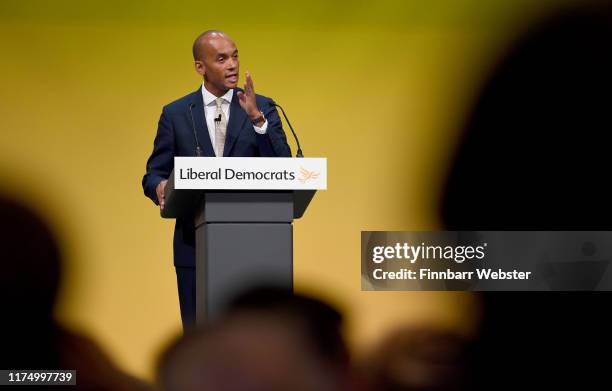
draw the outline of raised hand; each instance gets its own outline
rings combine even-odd
[[[237,93],[241,107],[243,108],[251,120],[256,126],[260,126],[265,120],[262,115],[257,106],[256,101],[256,96],[252,79],[249,72],[247,70],[246,75],[246,80],[244,86],[244,92],[239,92]]]

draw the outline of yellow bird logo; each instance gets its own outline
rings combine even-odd
[[[318,178],[320,174],[320,172],[311,171],[307,170],[302,167],[300,167],[300,177],[298,177],[298,179],[301,183],[305,183],[310,180],[314,180]]]

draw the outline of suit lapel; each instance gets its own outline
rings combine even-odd
[[[203,150],[204,156],[214,157],[215,153],[211,141],[204,115],[204,105],[201,87],[192,94],[191,103],[195,105],[192,109],[193,117],[195,124],[196,132],[200,146]]]
[[[238,95],[237,97],[237,92],[242,90],[238,89],[234,89],[234,92],[230,106],[230,113],[229,120],[226,131],[226,139],[224,149],[224,156],[228,156],[232,149],[242,129],[244,123],[247,118],[247,115],[240,105]]]

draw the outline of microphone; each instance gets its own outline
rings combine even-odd
[[[194,103],[190,103],[189,106],[190,113],[192,125],[193,132],[196,145],[196,154],[197,158],[202,156],[202,152],[197,135],[194,118],[192,110],[195,105]]]
[[[221,114],[219,114],[217,118],[214,118],[214,122],[221,122]]]
[[[276,107],[280,108],[283,115],[292,133],[297,145],[297,149],[296,156],[297,157],[299,158],[304,157],[301,148],[298,137],[297,136],[288,118],[285,113],[284,109],[279,105],[274,102],[274,101],[270,100],[271,104]]]

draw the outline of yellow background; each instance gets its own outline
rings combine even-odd
[[[350,338],[357,349],[367,346],[400,321],[426,321],[470,331],[475,306],[469,294],[360,292],[360,230],[438,229],[440,225],[436,210],[441,185],[460,128],[480,84],[509,43],[537,17],[563,1],[502,0],[356,1],[261,2],[5,1],[0,2],[0,162],[1,188],[33,203],[57,225],[65,247],[67,266],[58,317],[69,326],[94,336],[121,366],[136,374],[150,378],[155,357],[167,340],[181,330],[171,244],[173,221],[162,220],[153,204],[143,196],[140,183],[163,105],[198,88],[201,81],[193,69],[190,50],[194,37],[208,28],[222,29],[234,38],[241,53],[241,83],[246,69],[252,73],[257,92],[271,97],[284,106],[298,132],[306,155],[328,157],[328,191],[318,193],[303,219],[294,223],[296,288],[330,299],[347,311]]]

